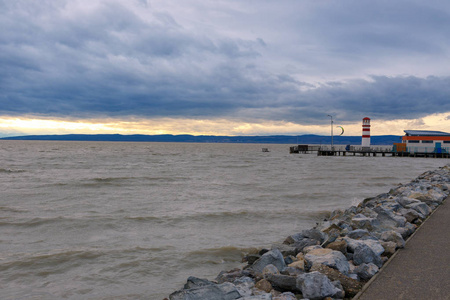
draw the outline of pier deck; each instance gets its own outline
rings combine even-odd
[[[409,151],[394,151],[395,148],[388,146],[361,147],[349,146],[343,147],[345,146],[340,145],[333,147],[328,146],[304,145],[299,145],[290,147],[290,153],[301,153],[305,154],[310,153],[317,153],[318,156],[378,156],[387,157],[385,156],[394,157],[413,157],[436,158],[450,158],[450,153],[442,148],[440,152],[431,152]]]
[[[437,158],[450,158],[449,153],[436,153],[414,152],[415,153],[407,152],[399,152],[387,151],[365,150],[356,151],[336,150],[318,150],[317,153],[318,156],[381,156],[386,157],[384,156],[399,157],[414,157]]]

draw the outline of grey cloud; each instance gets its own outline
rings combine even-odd
[[[268,24],[277,24],[273,29],[269,28],[270,37],[276,40],[281,33],[292,31],[284,46],[276,49],[279,55],[293,58],[307,71],[312,75],[339,77],[346,73],[348,77],[363,76],[376,73],[381,75],[406,74],[401,69],[414,70],[414,74],[427,75],[428,67],[446,72],[436,58],[448,57],[450,37],[444,29],[450,27],[450,6],[443,1],[307,1],[294,1],[289,3],[289,12],[270,7],[275,13],[268,16]],[[437,56],[430,60],[430,55]],[[269,44],[271,39],[265,37]]]
[[[287,1],[292,10],[265,0],[254,6],[255,14],[246,13],[249,4],[233,3],[244,6],[232,24],[215,23],[209,30],[197,31],[187,26],[181,11],[159,10],[146,1],[92,1],[94,7],[76,7],[77,1],[8,1],[0,1],[0,25],[8,30],[0,30],[0,114],[7,115],[34,114],[62,117],[66,116],[87,118],[95,116],[188,117],[258,119],[282,120],[305,124],[323,124],[323,117],[330,113],[343,122],[359,121],[363,115],[381,119],[417,119],[433,113],[450,111],[450,76],[400,76],[382,65],[387,61],[419,53],[434,54],[447,51],[448,35],[444,36],[442,27],[449,28],[448,8],[443,10],[414,1],[406,7],[396,2],[370,2],[367,7],[358,1],[330,2],[318,4],[314,1]],[[385,73],[365,79],[346,79],[356,71],[363,74],[377,64]],[[335,79],[318,82],[303,80],[309,72],[323,76],[336,73]],[[191,15],[190,18],[210,24],[215,15]],[[276,21],[285,16],[280,26]],[[260,25],[263,30],[253,33]],[[262,25],[267,18],[269,25]],[[262,16],[262,12],[274,13]],[[245,32],[240,36],[238,29]]]
[[[426,78],[410,77],[388,77],[374,76],[369,80],[356,80],[348,82],[334,83],[328,86],[323,85],[315,89],[284,95],[285,100],[278,104],[259,109],[243,108],[241,112],[248,118],[253,114],[258,114],[270,119],[281,119],[304,124],[320,124],[325,116],[331,113],[343,123],[356,121],[365,116],[386,120],[403,118],[408,119],[417,119],[433,113],[450,111],[450,77],[430,77]]]

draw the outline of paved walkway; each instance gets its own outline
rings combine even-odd
[[[398,251],[393,258],[380,272],[373,280],[363,291],[360,295],[357,295],[354,299],[364,300],[415,299],[450,299],[450,196],[443,204],[439,206],[431,216],[416,232],[406,244],[405,248]]]

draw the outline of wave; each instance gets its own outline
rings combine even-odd
[[[163,217],[151,216],[125,216],[124,219],[129,221],[141,223],[141,222],[144,223],[150,222],[151,223],[163,223],[167,222],[167,218]]]
[[[9,221],[5,217],[3,221],[0,221],[0,226],[15,226],[28,228],[49,225],[55,226],[56,225],[60,226],[67,225],[71,228],[77,227],[80,228],[84,228],[88,227],[93,224],[99,226],[115,228],[116,225],[119,219],[116,218],[103,216],[101,217],[96,216],[94,217],[86,216],[88,217],[73,217],[58,216],[54,217],[36,217],[29,219],[25,219],[19,220],[15,218]]]
[[[190,177],[180,176],[157,176],[153,177],[147,176],[124,176],[122,177],[102,177],[86,178],[74,180],[67,182],[60,182],[47,184],[44,186],[51,187],[51,186],[58,187],[69,187],[71,186],[83,188],[98,188],[112,186],[124,186],[137,185],[140,187],[144,184],[145,186],[154,185],[158,185],[162,183],[179,182],[184,181]]]
[[[67,248],[36,252],[19,252],[3,253],[0,258],[0,273],[5,276],[5,282],[21,282],[25,280],[51,280],[55,283],[59,281],[59,275],[63,278],[71,278],[69,274],[81,274],[72,279],[89,284],[93,282],[109,286],[127,278],[136,277],[136,280],[141,280],[143,275],[148,276],[157,276],[162,273],[173,258],[174,247],[167,246],[157,247],[132,247],[128,248],[124,247],[121,248],[104,246],[100,248],[92,247],[80,247],[73,249]],[[156,273],[155,269],[160,269]]]
[[[303,209],[298,211],[291,208],[281,208],[283,209],[273,210],[274,209],[254,211],[246,210],[235,211],[215,212],[196,214],[192,216],[186,216],[189,218],[214,218],[214,219],[222,217],[254,217],[258,218],[277,217],[281,217],[289,215],[295,215],[320,216],[325,215],[330,212],[323,210],[325,211],[316,211],[318,210],[311,211],[307,211]]]
[[[16,212],[20,213],[23,212],[27,212],[29,211],[21,208],[10,207],[6,206],[0,206],[0,211],[9,212]]]
[[[244,255],[254,250],[251,248],[241,248],[230,246],[223,246],[216,248],[211,248],[195,250],[187,253],[184,257],[182,261],[189,267],[191,265],[195,265],[199,263],[205,264],[222,264],[230,262],[236,263],[241,262]]]
[[[286,209],[272,210],[262,210],[258,211],[244,210],[234,211],[212,212],[200,212],[182,215],[144,216],[131,216],[123,217],[127,220],[135,222],[152,223],[164,224],[168,226],[178,226],[189,223],[195,222],[209,224],[220,222],[232,223],[239,222],[243,222],[243,223],[256,221],[257,222],[263,219],[271,218],[275,220],[280,219],[286,220],[295,218],[300,219],[311,219],[319,221],[328,216],[330,212],[329,210],[312,211],[302,210],[294,210],[290,208],[284,208]]]
[[[0,272],[13,268],[35,269],[42,268],[57,268],[63,264],[70,263],[79,264],[79,261],[83,261],[98,260],[101,256],[118,258],[133,257],[137,254],[140,255],[144,254],[147,260],[149,253],[155,254],[169,250],[173,250],[175,247],[171,246],[151,247],[145,247],[135,246],[128,248],[103,248],[91,248],[69,249],[55,249],[47,252],[29,253],[13,253],[9,255],[5,253],[1,256],[0,263]]]
[[[187,253],[186,256],[195,256],[200,255],[198,256],[209,255],[215,255],[220,256],[232,254],[233,255],[237,254],[241,255],[255,252],[255,248],[249,248],[247,247],[243,248],[227,245],[229,246],[223,246],[215,248],[208,248],[196,250]]]
[[[11,226],[30,227],[34,227],[43,225],[67,220],[66,218],[59,216],[61,217],[49,218],[37,217],[30,219],[26,219],[22,221],[17,221],[15,218],[14,221],[2,221],[0,222],[0,226]]]
[[[71,262],[78,265],[79,260],[94,260],[105,254],[101,251],[91,250],[65,250],[55,250],[44,253],[16,253],[14,257],[10,257],[8,262],[3,258],[0,267],[0,273],[12,269],[22,269],[33,270],[40,269],[40,275],[43,275],[44,269],[51,269],[51,273],[57,273],[72,267],[64,264]]]
[[[126,181],[131,180],[136,178],[134,177],[100,177],[96,178],[88,179],[91,181],[105,183],[107,183],[119,181]]]
[[[376,180],[380,180],[389,182],[390,181],[394,181],[398,180],[398,178],[393,176],[371,176],[370,179],[371,181]]]
[[[12,169],[10,169],[0,168],[0,173],[21,173],[26,172],[25,170],[17,169],[18,170]]]
[[[16,218],[0,218],[0,226],[12,226],[30,228],[49,225],[50,226],[67,226],[71,228],[84,228],[92,226],[101,227],[105,227],[113,229],[123,225],[123,221],[149,223],[163,223],[167,221],[167,217],[145,216],[117,216],[113,217],[105,216],[93,216],[75,217],[57,216],[55,217],[39,217],[18,219]],[[24,212],[26,211],[16,210],[6,207],[0,207],[0,211],[11,212]]]

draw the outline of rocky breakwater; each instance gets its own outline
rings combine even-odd
[[[450,185],[450,167],[446,166],[437,170],[426,172],[408,184],[398,186],[387,193],[363,200],[358,206],[353,206],[344,211],[340,210],[333,211],[323,223],[313,228],[288,236],[283,243],[276,243],[269,249],[261,249],[245,256],[246,267],[221,272],[214,281],[192,277],[188,278],[184,288],[171,294],[170,300],[198,300],[202,299],[229,300],[233,299],[250,300],[341,299],[352,297],[358,293],[366,282],[377,273],[382,266],[397,249],[404,247],[405,241],[430,214],[438,206],[448,197]]]

